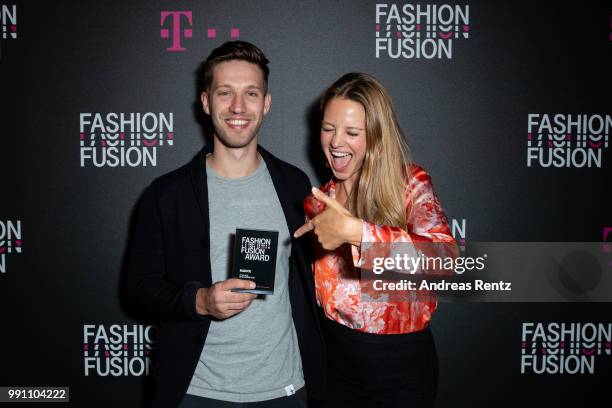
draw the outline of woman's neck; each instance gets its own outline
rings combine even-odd
[[[346,180],[336,182],[336,200],[344,206],[347,207],[348,197],[349,197],[353,187],[353,181],[348,179]]]

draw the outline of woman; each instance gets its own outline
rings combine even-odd
[[[416,243],[438,242],[446,244],[433,251],[440,256],[456,256],[456,245],[448,227],[445,215],[433,191],[429,175],[420,167],[410,163],[404,137],[397,121],[389,94],[380,82],[368,74],[350,73],[337,80],[323,95],[321,101],[322,115],[321,146],[334,177],[319,190],[313,188],[313,194],[319,202],[306,200],[305,207],[319,206],[306,224],[295,233],[296,237],[312,230],[318,239],[314,269],[317,300],[322,309],[324,330],[328,347],[329,391],[325,406],[404,407],[433,405],[437,384],[437,357],[429,323],[437,303],[433,296],[420,296],[382,301],[364,301],[359,267],[364,266],[365,244],[402,242],[414,252]]]

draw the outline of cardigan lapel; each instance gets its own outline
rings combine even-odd
[[[300,227],[304,223],[304,219],[300,215],[300,208],[292,208],[293,204],[291,198],[292,186],[287,183],[287,180],[282,173],[282,171],[278,166],[276,160],[278,160],[262,147],[258,145],[258,150],[265,162],[271,177],[289,229],[290,236],[292,236],[293,232]]]
[[[300,266],[297,271],[305,280],[305,285],[308,291],[310,300],[309,303],[313,309],[314,314],[317,314],[315,298],[314,278],[308,267],[307,257],[297,239],[293,238],[293,232],[304,224],[304,219],[302,205],[303,196],[294,201],[291,196],[294,190],[283,174],[277,163],[277,159],[259,145],[258,148],[259,151],[265,161],[284,213],[289,228],[289,232],[293,243],[292,247],[299,259],[294,259]],[[296,206],[295,201],[299,207],[295,208]]]
[[[203,223],[204,230],[202,237],[199,237],[201,245],[208,250],[205,265],[206,269],[204,272],[204,280],[203,284],[207,287],[212,286],[212,271],[210,259],[210,231],[209,210],[206,165],[206,156],[212,149],[207,144],[192,160],[189,167],[190,179],[194,194]]]

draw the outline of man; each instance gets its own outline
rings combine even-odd
[[[258,134],[263,118],[270,109],[271,97],[268,90],[268,60],[258,48],[247,42],[236,41],[223,44],[212,52],[204,64],[202,104],[205,113],[210,115],[213,127],[213,149],[205,148],[188,164],[155,180],[145,191],[139,207],[131,248],[128,277],[129,296],[160,318],[160,334],[155,364],[156,389],[152,406],[211,407],[306,407],[305,383],[310,394],[316,398],[321,395],[323,380],[323,343],[316,315],[313,280],[307,255],[308,244],[292,238],[292,233],[303,224],[302,200],[309,193],[310,183],[305,174],[298,169],[276,158],[257,144]],[[274,294],[263,297],[231,290],[252,288],[253,282],[228,278],[232,236],[236,228],[274,230],[279,232]]]

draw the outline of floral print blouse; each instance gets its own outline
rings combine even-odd
[[[407,180],[405,199],[407,218],[407,231],[400,228],[363,222],[362,243],[360,247],[348,244],[343,245],[334,250],[325,250],[317,243],[315,251],[316,257],[313,267],[317,300],[327,317],[354,330],[377,334],[397,334],[415,332],[427,327],[437,306],[436,295],[428,291],[424,297],[422,291],[411,291],[408,296],[400,300],[391,298],[375,299],[363,295],[360,268],[363,264],[361,248],[371,243],[405,243],[413,248],[415,244],[436,242],[450,244],[438,247],[440,252],[456,249],[455,241],[448,226],[446,217],[434,192],[429,174],[422,168],[417,165],[412,165]],[[333,179],[320,189],[329,196],[335,199],[336,187]],[[439,252],[439,256],[452,255]]]

